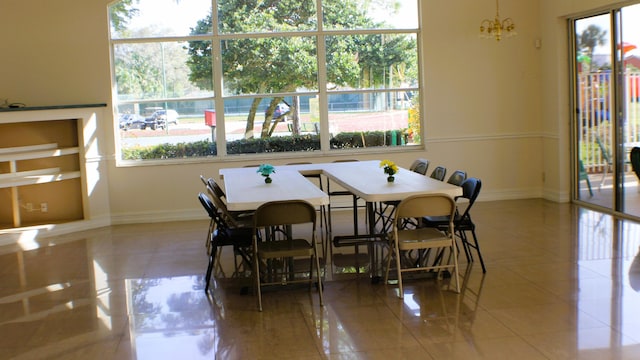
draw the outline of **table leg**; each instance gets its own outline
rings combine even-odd
[[[381,235],[376,233],[376,208],[375,204],[371,202],[367,202],[366,205],[368,220],[369,228],[368,232],[371,240],[368,245],[368,250],[370,254],[370,262],[371,280],[372,284],[376,284],[380,282],[381,278],[380,271],[383,269],[378,269],[379,261],[382,261],[381,253],[379,254],[378,250],[379,250],[375,243],[375,239]]]

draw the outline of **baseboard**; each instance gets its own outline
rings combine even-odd
[[[177,211],[140,212],[136,213],[130,213],[112,214],[111,219],[112,224],[117,225],[132,224],[153,223],[179,221],[187,221],[207,219],[208,217],[202,206],[194,209],[185,209]]]

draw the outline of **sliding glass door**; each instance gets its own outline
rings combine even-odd
[[[640,217],[640,194],[639,179],[632,170],[629,154],[632,147],[640,144],[640,48],[640,21],[640,5],[633,5],[573,21],[574,39],[574,100],[576,112],[574,117],[575,131],[575,199],[618,212]]]
[[[603,153],[599,151],[599,145],[612,144],[611,128],[612,120],[612,108],[614,80],[611,76],[613,57],[611,50],[612,37],[611,24],[611,14],[607,13],[600,15],[579,19],[574,22],[575,34],[575,56],[576,130],[577,145],[576,152],[579,173],[577,199],[613,209],[613,200],[611,182],[610,167]]]
[[[638,174],[634,173],[630,159],[630,153],[632,148],[640,145],[640,4],[624,7],[620,10],[619,39],[616,46],[619,58],[622,82],[620,91],[621,105],[620,117],[618,127],[619,131],[617,143],[617,162],[619,170],[619,210],[627,214],[640,217],[640,168]]]

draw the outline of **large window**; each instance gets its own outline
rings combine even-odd
[[[418,0],[280,0],[120,0],[109,6],[115,108],[117,112],[119,151],[123,160],[219,157],[278,152],[306,152],[327,153],[367,148],[387,151],[389,147],[421,146],[421,133],[419,111]]]

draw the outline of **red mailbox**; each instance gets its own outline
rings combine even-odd
[[[216,126],[216,112],[213,110],[205,110],[205,123],[207,126],[214,127]]]

